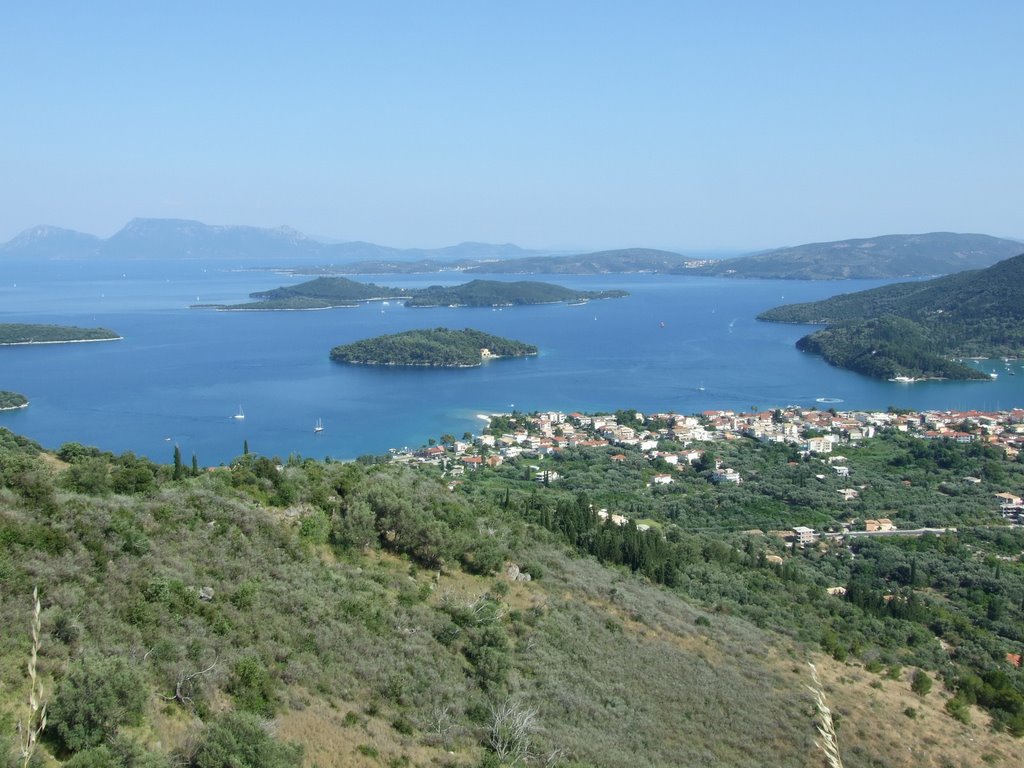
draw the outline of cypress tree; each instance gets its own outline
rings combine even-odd
[[[180,447],[176,445],[174,449],[174,459],[173,480],[180,480],[183,474],[182,459]]]
[[[197,457],[193,451],[192,458],[192,476],[197,477],[199,474],[199,469]]]

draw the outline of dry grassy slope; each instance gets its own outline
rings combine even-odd
[[[893,768],[962,768],[985,765],[1014,767],[1024,765],[1024,741],[993,732],[988,726],[990,720],[984,711],[976,707],[971,710],[971,725],[963,725],[945,713],[944,706],[949,697],[938,682],[926,697],[917,696],[910,690],[911,670],[904,670],[901,680],[892,680],[866,671],[857,664],[843,664],[821,656],[814,660],[831,709],[840,715],[839,738],[845,766],[889,766]],[[903,712],[908,708],[917,709],[917,717],[911,720]]]
[[[510,610],[538,609],[570,616],[578,612],[599,618],[600,629],[560,673],[549,669],[547,678],[520,678],[519,685],[541,709],[547,737],[560,730],[554,719],[576,722],[606,718],[635,718],[634,742],[621,751],[581,740],[562,742],[563,755],[583,765],[823,765],[823,757],[816,746],[808,661],[814,662],[839,726],[839,741],[845,766],[933,767],[1024,764],[1024,742],[990,731],[983,711],[975,709],[970,727],[955,721],[942,710],[947,696],[938,686],[923,699],[910,691],[910,669],[898,681],[865,671],[860,665],[840,663],[727,617],[697,611],[672,594],[584,561],[563,561],[548,559],[552,572],[541,582],[511,585],[504,599]],[[403,736],[390,727],[391,713],[366,714],[366,702],[309,698],[277,719],[278,736],[306,744],[306,765],[321,767],[400,765],[475,765],[481,754],[466,733],[454,739],[450,751],[418,734]],[[456,572],[440,576],[436,590],[469,598],[492,582]],[[598,682],[611,683],[614,693],[579,710],[580,697],[593,692]],[[408,568],[402,560],[376,554],[377,563],[391,562],[397,571]],[[536,637],[521,639],[520,646],[550,641]],[[611,658],[601,652],[610,643],[617,649]],[[919,712],[913,721],[903,713],[910,706]],[[693,624],[698,617],[707,618],[711,626]],[[628,674],[632,659],[637,673]]]

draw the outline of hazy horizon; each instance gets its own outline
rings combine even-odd
[[[466,241],[515,244],[530,249],[581,251],[647,246],[691,254],[744,253],[804,243],[940,231],[979,233],[1019,240],[1024,160],[1018,132],[1024,113],[1018,80],[1024,59],[1016,38],[1024,6],[1000,1],[970,7],[944,2],[871,3],[849,6],[739,2],[717,6],[651,1],[632,5],[525,2],[507,6],[387,1],[371,5],[313,3],[297,10],[238,3],[127,7],[111,3],[57,6],[21,5],[6,10],[0,61],[11,76],[0,82],[2,163],[0,243],[35,225],[47,224],[108,237],[134,217],[195,219],[210,224],[292,227],[319,239],[372,242],[399,248],[434,248]]]

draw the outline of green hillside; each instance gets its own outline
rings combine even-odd
[[[1018,551],[1024,543],[1014,530],[907,542],[864,542],[854,558],[811,549],[776,567],[766,557],[784,551],[779,541],[741,530],[771,507],[789,521],[833,513],[832,490],[801,487],[810,467],[789,466],[785,448],[748,441],[714,449],[752,481],[745,487],[716,489],[699,469],[679,473],[679,489],[648,490],[645,455],[627,447],[625,462],[610,463],[607,450],[576,451],[540,462],[563,477],[549,486],[531,480],[531,459],[466,474],[460,486],[440,466],[322,462],[246,455],[210,471],[109,454],[71,443],[50,457],[32,442],[0,430],[0,696],[1,748],[14,749],[14,721],[27,718],[34,587],[39,589],[36,676],[50,713],[38,752],[73,767],[263,766],[657,766],[820,766],[809,659],[816,661],[835,715],[846,766],[906,765],[907,749],[958,765],[965,759],[947,733],[1007,766],[1021,756],[1020,742],[944,714],[940,695],[913,694],[901,664],[916,663],[944,676],[967,717],[975,700],[998,714],[999,728],[1023,733],[1019,674],[999,664],[1019,633],[1024,580],[1019,561],[968,556]],[[866,501],[869,513],[905,497],[904,513],[991,521],[983,496],[993,487],[1020,487],[1020,469],[985,447],[942,445],[893,437],[850,459],[855,473],[880,489]],[[664,535],[596,523],[595,507],[606,504],[643,513],[664,527]],[[1002,475],[955,500],[935,502],[936,490],[968,473]],[[690,505],[720,517],[717,530],[685,521]],[[836,582],[852,585],[847,601],[824,592]],[[957,657],[944,657],[933,631],[958,648]],[[845,666],[821,654],[822,647],[837,657],[862,659]],[[508,562],[531,580],[508,578]]]
[[[804,675],[765,663],[768,638],[754,628],[724,616],[706,623],[705,614],[635,579],[574,558],[512,511],[451,494],[440,477],[401,468],[291,461],[281,470],[267,457],[241,456],[231,467],[174,480],[172,470],[126,455],[118,458],[70,444],[59,453],[68,466],[55,470],[40,458],[36,446],[4,436],[0,517],[0,617],[6,630],[0,637],[1,704],[12,722],[29,687],[25,672],[34,585],[43,605],[39,671],[51,710],[43,747],[80,765],[162,765],[236,765],[205,761],[197,750],[229,730],[236,743],[245,723],[226,721],[225,709],[277,720],[281,742],[292,733],[318,765],[477,765],[504,749],[490,737],[495,719],[533,713],[527,747],[534,756],[563,755],[562,765],[678,765],[712,758],[730,765],[756,766],[768,750],[777,766],[803,766],[812,737]],[[713,728],[755,701],[742,732],[718,732]],[[497,574],[511,558],[535,579],[513,583]],[[283,755],[275,766],[298,765]]]
[[[795,344],[801,351],[820,355],[832,365],[877,378],[907,377],[917,379],[971,379],[988,380],[988,376],[975,368],[948,358],[939,352],[943,348],[922,324],[892,315],[857,323],[839,324],[803,337]]]
[[[968,271],[928,281],[895,284],[809,303],[782,306],[760,314],[759,320],[830,325],[829,329],[809,335],[797,342],[801,349],[823,354],[831,363],[876,376],[908,375],[911,370],[949,378],[979,378],[975,370],[949,361],[953,357],[1024,356],[1024,255],[1005,260],[984,270]],[[886,364],[869,358],[878,357],[880,349],[885,351]]]

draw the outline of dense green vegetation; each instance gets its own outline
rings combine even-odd
[[[569,449],[548,457],[515,458],[453,478],[451,451],[441,463],[408,467],[369,457],[350,464],[246,455],[208,472],[68,443],[50,457],[34,442],[0,429],[0,625],[25,630],[0,632],[0,722],[9,734],[24,711],[33,585],[41,596],[39,668],[51,717],[40,747],[67,765],[121,768],[334,765],[561,765],[566,767],[711,765],[816,765],[805,658],[820,651],[896,679],[906,664],[928,671],[905,675],[904,688],[923,700],[943,688],[949,718],[967,718],[974,703],[987,709],[997,730],[1024,735],[1024,672],[1005,661],[1024,646],[1024,529],[1007,527],[996,512],[993,493],[1024,490],[1024,465],[987,444],[918,439],[894,432],[843,447],[849,478],[789,447],[744,439],[708,443],[697,466],[675,470],[631,447]],[[773,531],[805,524],[825,531],[846,521],[887,516],[903,527],[955,525],[957,532],[913,538],[856,539],[791,549]],[[931,749],[910,733],[890,752],[864,724],[840,735],[846,765],[901,765],[898,750]],[[716,485],[709,480],[716,458],[741,472],[744,483]],[[601,508],[630,517],[622,527],[598,521]],[[504,577],[509,561],[533,577],[526,583]],[[836,489],[852,482],[861,492],[856,501],[844,502]],[[492,422],[499,433],[524,425],[515,415]],[[673,485],[649,486],[653,473],[672,471]],[[539,484],[537,470],[556,470],[559,478]],[[517,722],[532,724],[509,743]],[[276,737],[261,725],[273,718]]]
[[[976,234],[940,233],[913,235],[889,235],[867,239],[855,239],[787,247],[736,258],[721,260],[697,269],[693,273],[747,278],[806,279],[815,280],[901,278],[933,276],[987,267],[996,262],[1020,254],[1024,247],[1020,242]]]
[[[0,410],[20,408],[28,404],[28,399],[23,395],[9,391],[0,391]]]
[[[281,300],[299,298],[320,300],[326,305],[349,304],[356,302],[384,298],[404,297],[410,295],[410,291],[381,286],[371,283],[363,283],[340,277],[322,277],[299,284],[250,294],[252,298],[267,300]]]
[[[120,338],[117,333],[105,328],[85,328],[46,324],[0,324],[0,344],[18,344],[108,340],[112,340]]]
[[[878,376],[908,375],[907,368],[923,371],[942,369],[948,378],[968,378],[974,375],[955,365],[940,366],[934,357],[1024,356],[1024,254],[1001,262],[987,269],[960,273],[929,281],[895,284],[871,290],[837,296],[822,301],[778,307],[758,315],[759,319],[778,322],[821,323],[835,326],[800,340],[801,349],[823,353],[836,365],[860,365],[855,370]],[[866,359],[880,348],[892,362],[891,368]]]
[[[340,306],[352,306],[359,302],[381,299],[403,299],[408,307],[461,306],[510,306],[622,297],[628,294],[622,291],[580,291],[542,282],[524,281],[514,282],[478,280],[455,286],[433,286],[422,289],[399,289],[358,282],[341,277],[320,277],[297,285],[254,293],[250,296],[262,301],[233,305],[216,305],[217,309],[236,310],[322,309]]]
[[[940,345],[931,338],[927,328],[913,321],[893,316],[886,316],[879,319],[846,325],[837,325],[798,339],[797,348],[805,352],[821,355],[825,360],[833,365],[877,378],[890,378],[896,376],[906,376],[914,378],[971,379],[987,380],[989,376],[978,370],[939,354]]]
[[[0,431],[0,623],[0,708],[9,724],[22,715],[32,585],[39,585],[42,606],[39,666],[52,716],[41,747],[73,766],[298,766],[294,738],[303,738],[308,759],[319,765],[356,765],[377,754],[382,765],[513,765],[518,746],[533,756],[529,763],[574,766],[672,766],[709,760],[734,766],[760,766],[769,750],[774,765],[803,766],[814,739],[800,651],[786,664],[769,660],[770,637],[743,621],[708,614],[624,572],[572,557],[555,536],[498,503],[449,491],[439,472],[367,463],[342,464],[244,455],[227,467],[173,478],[172,467],[68,443],[57,454],[66,467],[43,460],[37,445]],[[510,559],[535,578],[529,583],[510,582],[499,574]],[[277,741],[258,725],[269,716],[276,720]],[[526,723],[516,742],[502,741],[517,721]],[[743,711],[744,729],[720,728]]]
[[[406,301],[406,307],[458,306],[503,306],[537,304],[623,297],[627,295],[625,291],[580,291],[542,282],[532,281],[510,282],[486,280],[474,280],[468,283],[451,287],[433,286],[415,291],[413,297]]]
[[[444,367],[468,367],[481,365],[483,361],[482,350],[486,349],[491,357],[515,357],[538,354],[536,346],[470,329],[456,330],[437,328],[425,330],[414,330],[377,337],[335,347],[330,352],[331,359],[337,362],[376,365],[402,365]]]

